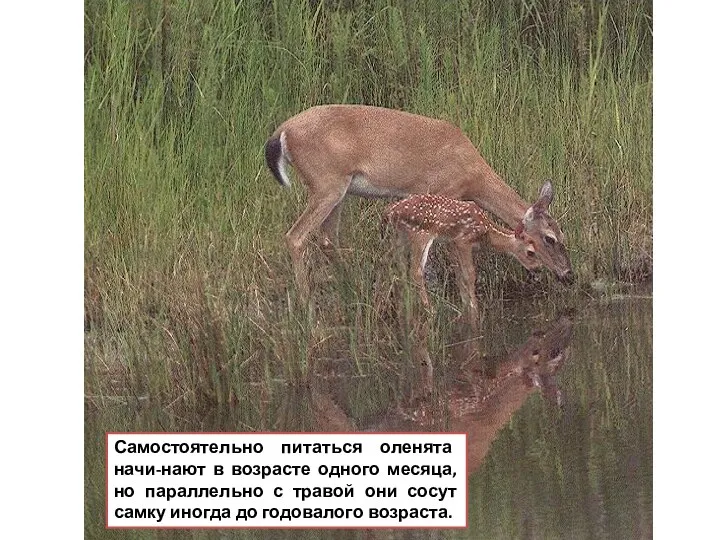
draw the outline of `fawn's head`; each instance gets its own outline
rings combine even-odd
[[[525,268],[530,271],[534,271],[543,266],[542,262],[537,255],[534,243],[527,234],[523,233],[516,234],[511,253],[522,265]]]

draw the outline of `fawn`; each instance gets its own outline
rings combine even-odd
[[[476,272],[473,261],[472,247],[485,240],[496,250],[511,254],[528,270],[535,270],[543,264],[536,255],[534,242],[520,226],[514,231],[500,227],[492,222],[488,216],[475,202],[452,199],[444,196],[429,194],[418,194],[401,200],[389,205],[383,212],[383,221],[406,233],[411,249],[410,259],[412,279],[420,289],[420,294],[425,307],[430,305],[424,281],[424,271],[430,247],[436,238],[441,238],[451,241],[459,263],[458,280],[463,303],[474,311],[478,308],[475,293],[475,284]]]

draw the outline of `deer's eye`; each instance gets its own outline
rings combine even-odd
[[[552,246],[556,243],[556,239],[553,236],[547,235],[545,236],[544,237],[544,241],[547,245]]]

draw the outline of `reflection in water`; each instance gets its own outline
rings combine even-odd
[[[464,432],[468,434],[468,474],[472,473],[480,466],[497,434],[532,394],[539,389],[556,404],[560,404],[560,395],[555,376],[567,356],[572,332],[572,319],[568,316],[561,316],[556,320],[533,332],[524,344],[503,358],[495,360],[485,357],[471,364],[456,365],[451,375],[451,382],[439,392],[434,392],[434,371],[426,345],[421,338],[413,347],[419,375],[416,384],[401,403],[365,426],[363,431],[399,432],[424,431]],[[313,403],[320,405],[313,411],[322,431],[354,431],[356,424],[317,385],[313,385]],[[461,343],[472,343],[470,336]],[[327,429],[323,429],[322,422],[326,422]]]
[[[527,324],[506,309],[501,318],[485,320],[487,340],[479,340],[470,326],[458,321],[451,335],[433,333],[430,323],[417,325],[405,355],[382,360],[360,371],[352,361],[318,361],[307,385],[253,384],[237,407],[215,414],[179,413],[149,404],[87,411],[86,434],[86,537],[157,538],[591,538],[651,538],[652,532],[652,302],[635,300],[597,304],[572,316],[559,316],[544,324]],[[105,531],[103,524],[104,500],[104,431],[451,431],[468,433],[470,486],[469,497],[469,526],[468,530],[322,531],[240,530],[226,531]],[[536,308],[531,320],[548,318]],[[526,318],[530,311],[523,305],[517,312]]]

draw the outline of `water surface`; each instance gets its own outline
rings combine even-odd
[[[125,399],[101,408],[88,405],[86,416],[86,537],[171,538],[652,538],[652,299],[633,295],[594,301],[569,313],[539,304],[506,304],[498,314],[486,314],[480,333],[459,320],[446,335],[418,331],[401,362],[380,362],[371,369],[362,369],[352,361],[332,357],[318,361],[303,384],[288,384],[278,378],[267,384],[249,384],[246,397],[227,409],[179,412],[149,399]],[[458,431],[468,433],[469,527],[463,530],[104,530],[104,433],[108,431]]]

